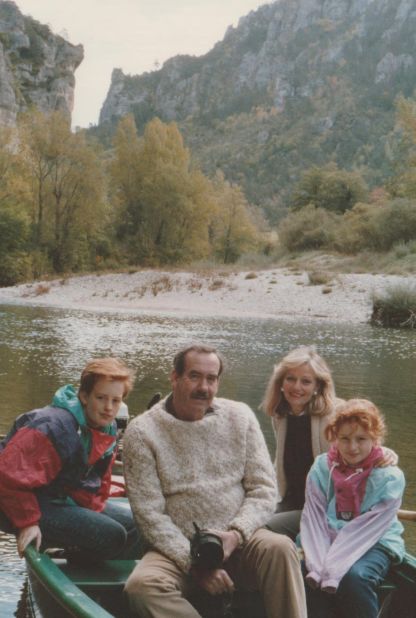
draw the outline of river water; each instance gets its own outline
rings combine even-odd
[[[389,430],[387,445],[397,451],[407,480],[404,508],[416,508],[416,468],[414,464],[414,446],[416,442],[416,332],[383,329],[362,325],[351,325],[306,321],[298,322],[264,319],[249,319],[197,318],[164,314],[92,312],[32,307],[0,305],[0,433],[5,433],[13,420],[19,413],[45,405],[59,386],[69,382],[77,384],[80,369],[90,357],[117,354],[137,370],[137,381],[128,401],[130,413],[134,415],[144,410],[152,395],[158,391],[165,393],[169,390],[168,376],[173,355],[179,348],[196,341],[216,346],[225,356],[226,366],[219,395],[245,401],[256,410],[259,404],[273,364],[290,349],[305,344],[315,344],[320,354],[324,356],[333,371],[338,395],[345,398],[360,396],[373,400],[385,413]],[[7,618],[19,615],[25,576],[24,562],[16,557],[14,539],[0,533],[0,617]],[[268,418],[259,412],[259,417],[271,454],[274,449],[274,441]],[[416,554],[416,523],[406,527],[406,541],[409,550]]]

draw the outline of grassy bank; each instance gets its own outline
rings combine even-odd
[[[375,295],[373,299],[373,310],[371,318],[371,322],[376,325],[390,327],[416,329],[416,286],[399,285],[387,286],[383,293]]]

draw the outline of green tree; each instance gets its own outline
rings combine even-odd
[[[18,163],[16,155],[16,131],[8,127],[0,127],[0,286],[12,285],[22,280],[29,274],[27,250],[28,234],[28,219],[24,207],[24,184],[19,173]]]
[[[16,135],[14,130],[9,127],[0,127],[0,205],[18,203],[18,175],[16,169],[16,158],[15,154],[16,144]]]
[[[13,209],[2,205],[0,208],[0,286],[14,285],[25,277],[28,273],[28,261],[26,251],[26,245],[28,237],[28,229],[27,222],[22,215]]]
[[[303,174],[301,179],[294,189],[290,205],[293,210],[298,210],[310,204],[318,208],[323,208],[338,213],[342,213],[350,209],[358,202],[366,201],[367,193],[367,188],[361,176],[358,172],[349,172],[345,170],[340,170],[334,162],[322,167],[313,166]]]

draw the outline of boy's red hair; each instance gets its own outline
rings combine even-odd
[[[96,382],[102,378],[112,381],[118,381],[123,382],[124,388],[123,398],[127,396],[132,389],[134,380],[134,372],[120,359],[116,357],[105,357],[96,359],[90,360],[84,368],[81,374],[79,392],[83,392],[89,395],[93,389]]]

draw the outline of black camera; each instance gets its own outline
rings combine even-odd
[[[193,522],[195,533],[191,540],[191,560],[194,567],[207,570],[216,569],[220,568],[223,564],[224,556],[223,545],[221,537],[207,530],[200,529],[197,524]]]

